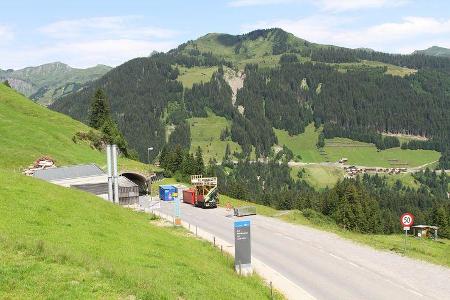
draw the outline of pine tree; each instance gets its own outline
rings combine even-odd
[[[100,129],[110,116],[110,112],[108,103],[106,95],[102,88],[96,89],[96,91],[92,100],[89,112],[89,126],[90,126],[96,129]]]
[[[202,153],[202,149],[199,147],[198,147],[195,155],[195,159],[197,168],[197,174],[203,174],[205,170],[204,162],[203,160]]]
[[[4,85],[10,88],[11,88],[11,86],[8,80],[5,80],[3,83]]]
[[[225,151],[224,159],[222,160],[227,161],[231,158],[230,157],[231,153],[229,144],[227,143]]]

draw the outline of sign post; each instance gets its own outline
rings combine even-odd
[[[181,226],[181,215],[180,204],[180,200],[178,196],[178,193],[173,193],[172,196],[175,202],[175,225],[179,226],[180,224]]]
[[[410,213],[405,213],[400,217],[400,221],[403,227],[403,230],[405,231],[405,235],[404,246],[406,252],[406,242],[408,231],[410,228],[414,223],[414,216]]]
[[[235,221],[234,224],[235,246],[235,270],[241,275],[252,275],[253,271],[251,263],[251,239],[250,224],[250,220],[246,220],[242,221]]]

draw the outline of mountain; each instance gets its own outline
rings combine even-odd
[[[277,141],[274,129],[286,130],[290,135],[301,134],[310,123],[323,128],[323,138],[343,137],[374,144],[380,150],[401,146],[397,137],[382,137],[383,132],[427,136],[427,141],[403,143],[403,148],[436,150],[443,153],[450,149],[450,121],[448,117],[450,113],[450,59],[417,54],[409,55],[396,55],[379,52],[310,43],[280,29],[255,30],[244,35],[233,35],[212,33],[185,43],[167,53],[159,53],[147,58],[134,59],[116,68],[81,91],[63,97],[50,107],[86,123],[91,96],[97,88],[103,88],[109,97],[113,114],[130,145],[135,148],[144,162],[147,158],[147,147],[154,146],[156,151],[150,155],[155,156],[163,146],[176,140],[190,141],[190,127],[183,123],[192,117],[208,117],[208,109],[231,122],[228,135],[225,131],[223,137],[239,144],[244,155],[268,156]],[[166,135],[167,127],[174,135],[170,140]]]
[[[437,46],[433,46],[424,50],[418,50],[414,51],[414,53],[421,54],[429,55],[431,56],[446,57],[450,58],[450,49],[442,47]]]
[[[49,105],[57,98],[69,93],[74,92],[80,89],[87,83],[99,78],[109,71],[112,68],[104,65],[98,65],[94,67],[83,69],[73,68],[61,62],[56,62],[33,67],[29,67],[18,70],[14,70],[0,71],[0,81],[8,80],[12,87],[26,96],[39,103],[45,105]]]

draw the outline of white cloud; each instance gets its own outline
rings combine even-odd
[[[409,2],[409,0],[234,0],[227,3],[232,7],[260,6],[298,3],[309,4],[316,6],[319,10],[323,11],[340,13],[340,12],[379,8],[386,7],[394,7],[403,5]]]
[[[87,67],[99,64],[115,66],[136,57],[148,56],[153,51],[166,51],[176,46],[175,38],[179,33],[172,30],[143,24],[145,20],[139,16],[114,16],[112,17],[99,17],[57,21],[38,28],[28,33],[28,37],[39,41],[39,45],[21,44],[0,48],[0,68],[20,68],[31,65],[36,65],[56,61],[61,61],[75,67]],[[2,27],[0,27],[0,39],[2,36]]]
[[[84,68],[100,64],[115,66],[133,58],[147,56],[154,50],[159,51],[166,51],[174,47],[176,43],[169,41],[150,41],[122,39],[110,39],[108,40],[96,40],[72,42],[61,42],[43,47],[13,51],[6,51],[0,50],[0,57],[3,61],[8,62],[8,68],[12,67],[16,69],[55,61],[61,61],[70,65],[70,66]]]
[[[382,51],[401,53],[409,53],[417,49],[422,49],[434,45],[448,46],[450,43],[450,19],[438,19],[426,17],[418,17],[412,16],[403,18],[397,22],[389,22],[357,29],[349,29],[341,25],[351,24],[354,20],[342,17],[326,15],[317,15],[297,20],[276,20],[269,22],[259,22],[255,24],[241,26],[243,31],[247,31],[259,28],[266,28],[279,27],[300,37],[313,42],[336,45],[353,48],[366,47]]]

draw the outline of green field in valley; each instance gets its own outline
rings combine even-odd
[[[189,68],[179,66],[180,75],[178,76],[177,80],[181,82],[185,88],[192,88],[194,83],[201,83],[201,82],[205,83],[210,81],[212,74],[219,68],[215,67],[197,67],[197,66]]]
[[[135,212],[112,204],[97,197],[79,190],[65,188],[8,171],[0,170],[0,209],[3,213],[0,222],[0,299],[30,299],[34,298],[75,299],[237,299],[270,299],[270,290],[257,275],[241,278],[234,271],[232,259],[222,254],[208,242],[197,239],[183,229],[176,228],[147,214]]]
[[[88,132],[89,127],[67,116],[50,110],[35,103],[0,83],[0,149],[1,153],[0,168],[19,171],[28,166],[41,156],[47,155],[55,159],[57,165],[69,165],[87,163],[97,163],[101,168],[106,168],[106,153],[92,149],[87,143],[73,143],[72,138],[77,131]],[[119,168],[129,170],[144,171],[148,170],[148,165],[120,157]],[[153,170],[158,168],[151,166]]]
[[[334,186],[338,181],[344,179],[344,169],[331,166],[317,165],[305,165],[307,166],[295,167],[291,167],[291,177],[295,179],[299,179],[298,174],[300,170],[304,169],[305,173],[303,174],[301,179],[306,181],[309,184],[316,189],[320,189],[328,187],[330,188]]]
[[[309,124],[306,128],[304,133],[297,135],[290,136],[286,130],[273,129],[276,135],[280,146],[285,145],[294,152],[294,156],[299,155],[302,157],[301,162],[325,162],[325,157],[321,155],[316,146],[320,129],[316,130],[313,124]]]
[[[207,118],[193,118],[187,119],[190,125],[191,137],[191,151],[193,154],[200,145],[203,151],[203,156],[205,163],[209,162],[209,159],[214,158],[218,161],[222,160],[225,154],[226,145],[229,144],[231,153],[242,151],[240,146],[236,143],[229,140],[221,141],[220,138],[221,131],[225,129],[226,127],[231,128],[231,122],[223,117],[217,116],[209,111]]]
[[[378,151],[373,144],[365,143],[343,138],[326,139],[325,146],[320,152],[317,148],[316,143],[321,129],[316,130],[311,123],[302,134],[291,136],[284,130],[275,130],[279,145],[285,145],[294,152],[294,156],[299,154],[302,158],[301,162],[312,162],[316,163],[323,162],[336,162],[342,158],[348,158],[347,164],[372,167],[415,167],[434,162],[439,160],[440,153],[436,151],[426,150],[403,150],[399,148],[394,148]]]

